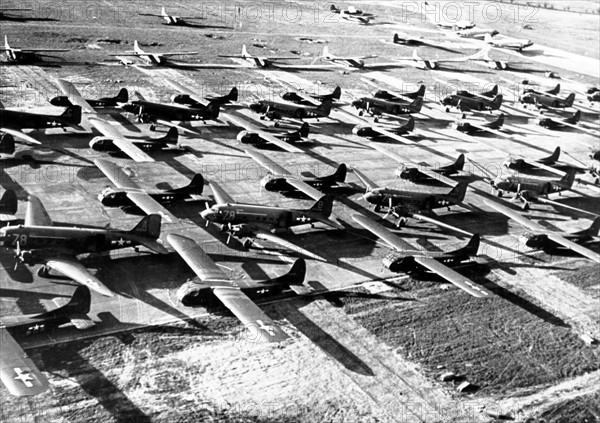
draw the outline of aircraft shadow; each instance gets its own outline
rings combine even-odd
[[[367,376],[374,376],[373,370],[363,361],[351,351],[327,333],[298,310],[304,301],[299,299],[298,301],[282,303],[277,309],[289,322],[309,339],[313,343],[329,356],[350,371]]]

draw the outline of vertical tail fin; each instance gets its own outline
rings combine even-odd
[[[119,92],[114,98],[114,100],[120,103],[127,103],[129,100],[128,90],[125,88],[121,88]]]
[[[322,217],[327,218],[331,215],[333,203],[333,196],[329,194],[325,195],[317,201],[316,200],[315,204],[308,210],[312,212],[322,214]]]
[[[345,180],[347,173],[347,168],[346,164],[342,163],[341,163],[333,175],[335,181],[338,182],[345,182]]]
[[[180,192],[183,193],[201,195],[203,191],[204,185],[204,179],[202,175],[198,173],[194,175],[191,181],[187,186],[170,190],[168,191],[174,193]]]
[[[7,38],[7,35],[5,35],[5,49],[7,50],[11,50],[11,46],[10,48]]]
[[[460,181],[447,195],[447,197],[449,197],[453,199],[453,200],[457,202],[461,202],[464,200],[468,186],[468,182],[464,181]]]
[[[575,97],[575,93],[570,93],[564,101],[570,108],[573,104]]]
[[[246,58],[253,57],[248,53],[245,43],[242,47],[242,51],[241,53],[242,57]]]
[[[330,53],[329,54],[328,46],[324,46],[323,48],[322,55],[323,58],[330,58],[332,57]]]
[[[600,231],[600,217],[596,217],[589,228],[585,231],[586,234],[590,236],[595,237],[599,235]]]
[[[415,125],[415,121],[414,117],[411,116],[407,122],[404,126],[404,129],[409,132],[414,130]]]
[[[574,169],[570,169],[561,179],[560,182],[570,188],[573,184],[575,179],[576,172]]]
[[[412,56],[414,60],[420,61],[421,59],[418,54],[416,49],[414,49],[413,52]]]
[[[64,121],[74,125],[78,125],[81,123],[82,109],[79,105],[72,105],[67,107],[65,111],[61,114],[61,117]]]
[[[476,233],[471,238],[465,247],[463,247],[463,251],[470,256],[476,256],[480,245],[480,235]]]
[[[549,165],[556,163],[559,159],[561,151],[561,150],[560,146],[557,146],[552,154],[549,156],[538,161],[544,164]]]
[[[414,94],[418,97],[424,97],[425,95],[425,90],[426,88],[424,84],[421,84],[419,88]]]
[[[565,120],[566,123],[575,124],[576,124],[580,121],[581,115],[581,110],[577,110],[573,115],[566,119]]]
[[[91,302],[91,296],[89,288],[83,285],[82,286],[78,286],[69,302],[62,307],[53,311],[56,312],[63,313],[68,316],[68,315],[83,314],[88,314],[90,310]]]
[[[487,32],[484,36],[484,41],[489,44],[492,44],[493,42],[492,36],[488,33]]]
[[[332,106],[333,101],[329,98],[326,99],[316,108],[322,111],[326,114],[328,115],[330,113]]]
[[[338,86],[336,86],[336,87],[330,95],[330,98],[337,100],[339,100],[341,97],[342,91],[341,93],[341,88]]]
[[[498,85],[495,85],[491,90],[484,92],[481,93],[481,95],[488,97],[494,97],[498,94],[499,90],[499,89]]]
[[[400,38],[398,34],[396,32],[393,37],[393,43],[400,43]]]
[[[495,97],[494,98],[491,103],[492,110],[497,110],[501,107],[503,99],[503,98],[502,94],[500,94]]]
[[[549,94],[556,95],[560,92],[561,86],[559,82],[553,89],[545,91]]]
[[[141,49],[137,40],[134,40],[134,52],[138,54],[141,54],[145,52]]]
[[[238,90],[234,85],[227,96],[227,100],[232,102],[236,102],[238,99]]]
[[[306,122],[305,121],[299,130],[299,133],[300,137],[304,138],[308,137],[310,128],[310,125]]]
[[[423,97],[418,97],[411,103],[410,103],[409,107],[414,113],[418,113],[421,111],[423,103]]]
[[[163,6],[161,11],[161,15],[164,17],[168,17],[168,13],[167,15],[166,10],[164,6]]]
[[[17,212],[18,206],[18,201],[16,193],[14,190],[6,190],[0,199],[0,213],[4,214],[13,215]]]
[[[160,235],[162,217],[158,214],[152,214],[143,218],[129,233],[157,239]]]
[[[178,131],[176,127],[171,127],[165,136],[161,138],[161,142],[162,141],[167,144],[172,144],[174,145],[178,143]]]
[[[453,165],[453,168],[457,171],[462,171],[464,167],[465,161],[465,155],[462,153],[461,153]]]

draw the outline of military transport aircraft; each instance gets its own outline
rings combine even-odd
[[[457,52],[455,50],[445,47],[441,45],[437,42],[433,40],[428,40],[421,37],[412,37],[408,35],[395,33],[393,37],[391,42],[384,39],[380,39],[380,41],[386,44],[394,44],[410,46],[416,47],[423,46],[427,46],[444,50],[453,52]]]
[[[411,102],[403,101],[404,102],[395,101],[391,101],[370,97],[362,97],[361,99],[355,100],[351,103],[354,108],[359,110],[359,116],[362,116],[366,112],[373,116],[378,115],[390,115],[395,116],[403,114],[418,113],[421,111],[423,103],[423,97],[418,97]]]
[[[373,69],[380,68],[399,67],[399,65],[396,61],[381,63],[371,63],[367,64],[363,61],[365,60],[379,57],[376,55],[372,55],[352,57],[345,57],[337,56],[329,52],[328,46],[324,46],[322,54],[315,59],[320,59],[331,63],[334,65],[352,69],[366,69],[364,68]]]
[[[341,14],[342,12],[347,14],[350,15],[360,16],[361,15],[372,15],[369,13],[363,13],[363,11],[355,8],[354,6],[349,6],[345,9],[340,9],[333,4],[332,4],[330,8],[331,13]]]
[[[463,111],[477,110],[480,111],[488,110],[490,111],[497,110],[501,107],[503,99],[502,94],[498,94],[492,99],[487,98],[486,96],[474,94],[461,90],[442,99],[440,103],[444,106],[451,106]],[[446,111],[449,112],[449,107],[446,107]]]
[[[483,39],[487,35],[494,36],[499,34],[499,31],[493,29],[473,28],[468,29],[459,30],[454,33],[460,37],[471,38],[479,38]]]
[[[251,245],[250,237],[265,239],[296,250],[307,256],[314,256],[314,254],[307,252],[272,234],[271,230],[279,231],[286,230],[293,226],[309,224],[320,222],[337,229],[344,229],[341,225],[329,219],[332,211],[333,199],[332,195],[324,195],[309,209],[294,209],[278,207],[238,203],[230,196],[213,180],[208,183],[212,189],[216,203],[202,212],[201,216],[207,221],[222,225],[222,229],[238,237],[245,237],[244,246]]]
[[[77,255],[87,253],[94,253],[142,245],[157,253],[166,253],[167,251],[157,240],[160,234],[161,219],[159,215],[152,215],[145,217],[130,231],[126,231],[88,227],[84,228],[66,225],[56,226],[52,221],[40,200],[34,196],[29,196],[29,200],[24,223],[25,224],[0,228],[0,244],[4,247],[14,249],[18,260],[31,266],[38,264],[44,265],[37,271],[39,276],[47,276],[50,269],[54,269],[77,282],[106,296],[115,295],[100,280],[91,274],[77,259]]]
[[[332,99],[325,99],[320,105],[307,105],[291,103],[285,103],[268,100],[260,100],[257,102],[249,105],[249,109],[256,113],[261,114],[263,118],[267,118],[271,120],[280,120],[284,118],[288,118],[301,120],[305,119],[314,118],[318,120],[318,118],[328,117],[330,114],[332,106]]]
[[[398,93],[387,90],[377,90],[372,93],[373,97],[383,99],[389,101],[403,102],[407,102],[407,99],[414,100],[419,97],[424,97],[425,95],[426,88],[424,84],[421,84],[417,90],[410,92]]]
[[[168,210],[163,207],[163,204],[171,204],[192,198],[191,195],[202,195],[204,184],[204,179],[201,174],[196,174],[188,185],[183,187],[165,190],[144,190],[135,182],[131,178],[122,167],[113,162],[103,159],[95,159],[94,163],[117,188],[115,189],[108,187],[98,194],[98,200],[106,207],[139,208],[148,215],[155,214],[162,216],[164,220],[173,223],[178,220]]]
[[[532,221],[521,214],[494,201],[484,200],[485,204],[519,223],[531,232],[527,232],[521,236],[522,241],[530,248],[539,249],[546,251],[554,251],[560,247],[574,251],[600,264],[600,255],[583,246],[592,243],[597,244],[599,240],[598,236],[600,229],[600,217],[596,217],[592,224],[589,228],[573,233],[559,233],[552,231],[537,223]]]
[[[449,16],[445,12],[445,8],[441,8],[439,4],[431,6],[426,0],[423,4],[425,5],[425,9],[423,12],[426,18],[433,24],[442,29],[448,29],[456,31],[473,28],[476,26],[474,22],[464,19],[460,19],[460,15],[455,19]]]
[[[305,177],[293,174],[274,161],[262,154],[251,150],[245,150],[246,154],[259,164],[268,170],[269,173],[261,180],[261,184],[267,191],[282,192],[288,192],[298,190],[317,201],[323,197],[324,193],[315,188],[330,188],[344,182],[346,177],[347,169],[346,165],[343,163],[339,165],[334,173],[323,177]]]
[[[520,157],[516,157],[512,154],[503,162],[503,166],[512,170],[523,173],[527,173],[537,168],[563,176],[566,172],[573,171],[579,173],[584,173],[590,170],[583,162],[579,162],[584,166],[571,165],[573,164],[558,161],[561,153],[561,149],[559,145],[550,156],[535,161]],[[579,180],[576,182],[585,183],[587,182]]]
[[[563,108],[572,107],[575,99],[575,93],[570,93],[566,98],[562,99],[557,97],[558,96],[532,91],[534,92],[526,92],[520,96],[519,101],[525,104],[533,104],[540,108]]]
[[[409,165],[404,165],[396,169],[395,176],[399,178],[408,180],[412,182],[421,182],[428,179],[440,180],[452,186],[456,186],[457,182],[450,180],[449,183],[446,177],[457,174],[464,169],[465,159],[465,155],[461,153],[455,161],[447,165],[441,166],[426,167],[416,163]]]
[[[61,115],[54,115],[40,114],[21,111],[4,109],[0,102],[0,133],[5,133],[29,143],[36,144],[42,144],[30,136],[23,133],[22,129],[35,129],[58,128],[74,127],[80,129],[79,125],[81,121],[81,107],[76,105],[72,105],[66,108]],[[2,138],[2,141],[10,144],[10,139],[6,139]]]
[[[94,137],[89,144],[92,150],[111,153],[122,152],[137,162],[149,162],[155,160],[145,152],[150,151],[157,151],[169,148],[169,145],[176,145],[178,141],[178,132],[175,127],[171,127],[166,135],[160,138],[154,139],[135,139],[127,138],[120,133],[115,127],[108,122],[96,116],[88,117],[89,122],[104,136]]]
[[[218,57],[234,59],[241,61],[237,63],[243,64],[247,67],[268,68],[272,67],[279,68],[283,68],[287,66],[295,67],[295,65],[287,65],[276,63],[282,60],[297,60],[300,58],[296,57],[285,56],[281,57],[271,56],[268,57],[254,56],[247,52],[246,44],[242,46],[241,54],[237,55],[218,55]],[[303,67],[306,65],[300,65]]]
[[[454,126],[457,131],[465,133],[469,135],[474,135],[483,132],[488,132],[500,136],[507,137],[508,135],[497,131],[504,125],[505,116],[502,112],[495,121],[480,123],[473,121],[469,121],[465,120],[466,117],[463,113],[462,120],[456,122]]]
[[[581,111],[577,110],[574,114],[566,118],[560,120],[556,120],[552,118],[548,117],[541,117],[538,121],[538,125],[551,130],[558,130],[562,129],[566,127],[572,127],[570,128],[581,129],[576,125],[580,121],[581,115]]]
[[[15,12],[22,12],[27,11],[31,11],[34,9],[28,8],[9,8],[1,7],[0,10],[0,18],[2,18],[6,16],[7,15],[12,14]]]
[[[534,44],[531,40],[510,38],[500,39],[495,38],[489,34],[484,35],[484,41],[489,44],[495,47],[510,49],[514,49],[520,51]]]
[[[74,85],[70,82],[62,79],[58,79],[57,82],[64,96],[58,96],[51,99],[50,104],[61,107],[68,107],[74,104],[78,105],[84,110],[90,113],[95,113],[95,108],[104,108],[117,107],[121,104],[129,102],[129,96],[126,88],[122,88],[116,96],[112,97],[105,97],[98,99],[85,99]]]
[[[423,212],[430,212],[435,209],[445,207],[449,209],[451,205],[459,205],[464,206],[462,203],[466,194],[468,182],[462,181],[457,184],[447,193],[437,193],[427,192],[427,187],[423,187],[423,191],[408,190],[397,188],[380,187],[358,170],[352,169],[356,175],[366,187],[366,191],[363,197],[369,203],[375,205],[375,212],[379,212],[382,206],[387,208],[386,217],[391,214],[398,218],[397,226],[404,224],[409,217],[416,213]]]
[[[0,318],[0,369],[0,379],[11,394],[17,396],[30,396],[40,394],[50,387],[47,379],[25,352],[14,337],[21,338],[56,329],[61,326],[70,323],[79,330],[91,328],[94,324],[87,315],[90,310],[91,297],[89,289],[85,286],[78,286],[69,303],[60,306],[53,310],[38,314],[14,316],[4,316]]]
[[[134,39],[134,47],[133,51],[121,53],[113,53],[109,55],[117,58],[124,57],[139,57],[151,65],[158,66],[166,66],[170,64],[169,58],[174,56],[195,55],[201,53],[197,51],[186,51],[164,52],[146,52],[140,48],[138,41]]]
[[[339,13],[341,18],[349,22],[356,23],[363,25],[367,25],[370,24],[371,20],[375,19],[374,16],[361,14],[360,15],[347,13],[346,11],[342,10]]]
[[[427,271],[438,275],[476,298],[482,298],[491,297],[491,292],[455,271],[451,267],[459,267],[467,262],[471,262],[471,258],[476,256],[479,248],[480,240],[479,235],[475,234],[465,247],[456,250],[444,252],[433,252],[416,248],[388,230],[388,229],[363,215],[353,214],[353,219],[359,224],[382,240],[396,252],[389,255],[383,259],[384,266],[393,272],[420,273]]]
[[[323,102],[324,100],[329,99],[333,101],[336,101],[340,99],[342,94],[341,89],[338,85],[331,93],[323,94],[313,94],[305,95],[299,92],[295,91],[289,91],[281,94],[281,98],[286,101],[299,104],[308,105],[315,105]]]
[[[190,24],[185,20],[199,20],[205,18],[199,17],[183,17],[171,15],[167,13],[165,7],[162,7],[160,14],[144,13],[138,14],[141,16],[145,16],[160,17],[166,21],[165,25],[178,26],[196,26],[196,24]]]
[[[222,271],[194,240],[177,234],[168,234],[167,240],[199,278],[199,282],[193,281],[185,283],[177,292],[177,298],[184,306],[197,305],[213,305],[217,301],[229,309],[246,327],[249,332],[247,340],[269,342],[280,342],[288,338],[280,326],[271,320],[251,299],[274,293],[280,292],[287,287],[293,288],[301,287],[305,277],[306,265],[302,258],[297,259],[287,275],[265,281],[233,280]]]
[[[33,63],[43,61],[39,56],[44,55],[44,53],[59,52],[67,52],[71,50],[65,49],[35,48],[14,48],[9,45],[6,34],[5,36],[5,43],[4,47],[0,47],[0,50],[4,50],[6,54],[8,62],[21,63]]]
[[[413,65],[420,69],[438,69],[440,64],[449,63],[465,62],[471,60],[477,60],[480,56],[480,52],[473,54],[475,55],[454,58],[436,59],[427,59],[420,57],[416,49],[414,49],[412,56],[402,57],[395,57],[394,60],[396,61],[403,62],[407,61],[413,63]]]
[[[194,121],[216,120],[219,116],[220,110],[219,104],[210,103],[207,107],[195,108],[147,101],[139,92],[134,93],[138,99],[130,102],[122,106],[123,110],[136,115],[139,121],[145,123],[151,123],[150,130],[154,130],[157,124],[168,126],[174,126],[171,122],[176,121],[183,123]]]
[[[254,144],[259,145],[263,143],[267,143],[275,145],[280,148],[289,152],[296,153],[303,153],[303,150],[289,143],[298,141],[307,136],[309,127],[306,123],[296,130],[288,131],[284,130],[282,131],[275,128],[262,128],[254,124],[238,115],[229,113],[223,114],[225,118],[234,125],[245,129],[237,134],[237,140],[243,143]]]

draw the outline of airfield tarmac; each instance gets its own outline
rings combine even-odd
[[[483,198],[493,198],[479,171],[472,167],[457,179],[472,180],[466,201],[474,211],[458,208],[439,212],[440,220],[484,237],[480,254],[488,264],[468,274],[498,296],[481,301],[438,281],[422,281],[391,274],[380,263],[389,250],[353,222],[351,215],[358,212],[380,220],[361,198],[364,188],[351,172],[335,200],[333,216],[348,229],[344,232],[321,227],[296,229],[288,240],[325,258],[327,263],[309,259],[306,286],[335,293],[302,300],[289,294],[265,300],[264,310],[282,322],[291,339],[278,346],[253,343],[235,319],[179,306],[175,297],[177,288],[195,276],[176,254],[161,256],[122,251],[84,261],[119,296],[112,299],[93,296],[91,316],[98,328],[84,333],[65,332],[20,341],[51,380],[52,390],[34,399],[14,400],[2,388],[2,421],[31,421],[50,416],[58,421],[168,421],[201,418],[231,421],[489,421],[486,411],[499,410],[523,421],[574,399],[591,408],[597,395],[599,347],[586,345],[578,336],[588,335],[599,340],[598,268],[585,259],[525,251],[518,240],[524,229],[483,205]],[[167,100],[172,93],[164,79],[171,79],[204,93],[226,93],[233,84],[241,88],[241,102],[286,91],[285,83],[321,94],[339,83],[345,104],[315,124],[302,157],[274,150],[260,150],[289,169],[324,176],[339,162],[359,169],[381,185],[422,187],[393,178],[399,163],[371,148],[368,140],[351,135],[352,127],[360,120],[347,104],[374,89],[363,77],[396,91],[410,90],[423,81],[428,88],[426,108],[417,117],[414,144],[384,143],[385,147],[412,161],[433,166],[447,164],[462,152],[496,173],[508,152],[531,158],[547,157],[557,145],[577,160],[588,162],[589,147],[599,144],[597,138],[581,131],[546,131],[535,125],[531,112],[510,103],[524,78],[549,88],[560,82],[564,92],[576,91],[586,130],[598,130],[598,108],[583,100],[582,90],[597,83],[598,47],[574,73],[572,56],[583,57],[581,42],[574,53],[554,54],[552,63],[533,60],[520,71],[493,71],[468,64],[447,66],[464,72],[418,70],[411,67],[380,71],[343,72],[307,72],[159,69],[92,65],[106,59],[106,53],[127,50],[135,37],[154,49],[202,49],[201,62],[216,62],[215,54],[236,53],[244,42],[251,52],[288,56],[293,49],[312,54],[302,61],[310,63],[323,47],[293,40],[298,35],[326,39],[335,55],[377,53],[381,59],[410,54],[410,48],[381,44],[397,30],[442,39],[416,17],[391,25],[358,26],[351,23],[314,23],[307,17],[286,27],[286,22],[246,23],[240,28],[168,28],[149,18],[43,21],[36,23],[2,21],[12,44],[77,48],[64,57],[72,64],[59,67],[1,66],[3,85],[1,101],[8,107],[46,106],[46,100],[59,93],[53,78],[63,77],[76,84],[85,95],[114,95],[122,85],[141,92],[147,99]],[[52,150],[32,152],[41,163],[34,166],[3,158],[2,188],[15,190],[23,201],[28,194],[39,195],[54,221],[128,229],[142,217],[102,207],[95,197],[109,182],[92,162],[103,155],[87,148],[94,135],[84,119],[85,132],[74,133],[51,130],[42,138]],[[208,122],[197,136],[181,135],[185,151],[153,154],[157,163],[141,164],[122,159],[142,186],[181,187],[197,172],[219,183],[238,201],[309,208],[312,202],[259,190],[259,180],[266,173],[245,156],[235,128]],[[182,233],[197,240],[234,279],[246,277],[258,280],[284,273],[292,260],[279,248],[244,250],[237,240],[230,241],[214,226],[206,227],[199,215],[211,193],[207,186],[204,197],[170,209],[181,221],[163,225],[163,233]],[[512,138],[465,139],[449,126],[459,114],[446,115],[438,103],[443,83],[480,92],[499,82],[509,103],[502,109],[508,116],[504,129]],[[74,288],[70,281],[41,279],[27,266],[14,267],[13,253],[1,251],[1,315],[33,313],[52,307],[51,298],[70,295]],[[399,231],[411,243],[439,249],[455,249],[469,240],[426,223],[412,221]],[[589,226],[591,215],[534,205],[528,215],[568,232]],[[580,185],[557,201],[598,214],[598,190]],[[156,135],[133,119],[110,112],[122,133],[134,137]],[[469,394],[459,394],[453,384],[439,382],[438,376],[450,369],[480,388]],[[498,24],[502,34],[544,39],[543,30],[514,33],[517,24],[503,21]],[[383,17],[392,16],[395,10],[381,2],[355,5]],[[179,14],[201,13],[200,8],[181,1]],[[425,46],[419,53],[446,57],[452,54]],[[155,1],[138,5],[140,13],[160,10]],[[459,51],[469,40],[443,40]],[[539,19],[554,20],[559,12],[543,11]],[[545,69],[560,73],[561,80],[544,78]],[[451,188],[437,182],[432,189],[443,193]],[[213,17],[208,20],[218,26],[228,26]],[[582,32],[589,17],[580,16]],[[20,202],[19,216],[23,216],[26,202]],[[493,49],[499,57],[514,57]],[[250,44],[266,44],[265,51]]]

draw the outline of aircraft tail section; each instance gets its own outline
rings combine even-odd
[[[247,58],[252,57],[248,52],[245,43],[242,47],[242,51],[241,54],[243,58]]]
[[[128,90],[125,88],[121,88],[119,92],[114,98],[115,101],[121,103],[127,103],[129,100]]]
[[[159,140],[163,141],[165,144],[169,144],[176,145],[178,142],[178,131],[176,127],[171,127],[168,131],[166,135]]]
[[[415,126],[415,121],[414,117],[411,116],[403,127],[403,129],[409,132],[414,130]]]
[[[323,114],[329,115],[330,112],[332,107],[333,102],[332,99],[328,98],[327,98],[316,108],[320,110],[325,113]]]
[[[62,113],[61,118],[66,122],[73,125],[78,125],[81,123],[82,109],[79,105],[71,105]]]
[[[467,59],[476,60],[490,60],[489,56],[488,54],[490,50],[490,46],[486,46],[481,49],[481,50],[470,56],[466,57]]]
[[[63,319],[67,321],[73,317],[77,317],[82,315],[86,315],[90,312],[91,300],[91,294],[89,288],[85,284],[77,287],[70,300],[64,305],[53,310],[37,315],[36,318],[47,319]]]
[[[417,97],[413,102],[409,104],[409,108],[415,113],[419,113],[421,111],[423,103],[423,97]]]
[[[500,108],[502,104],[503,98],[502,94],[500,94],[495,97],[494,98],[491,103],[491,109],[493,110],[497,110]]]
[[[593,237],[597,237],[600,233],[600,217],[596,217],[589,228],[585,231],[585,233]]]
[[[220,105],[216,103],[211,103],[207,106],[207,110],[209,114],[208,118],[213,119],[217,119],[219,115],[220,111]]]
[[[7,50],[11,50],[11,48],[9,44],[7,39],[7,35],[5,35],[5,49]]]
[[[421,61],[422,60],[418,54],[416,49],[414,49],[413,52],[412,56],[414,60],[419,61]]]
[[[338,86],[336,86],[336,87],[333,91],[329,96],[331,99],[339,100],[341,97],[342,91],[341,93],[341,88]]]
[[[305,121],[298,131],[300,137],[304,138],[308,137],[310,129],[310,125],[306,122]]]
[[[14,190],[6,190],[0,199],[0,214],[14,215],[17,211],[18,207],[18,201],[16,193]]]
[[[566,123],[572,124],[576,124],[580,121],[581,115],[581,110],[577,110],[573,115],[563,121]]]
[[[453,201],[457,202],[461,202],[464,200],[468,186],[468,182],[464,181],[460,181],[447,195],[447,197],[451,198]]]
[[[4,133],[0,135],[0,154],[6,154],[10,155],[14,154],[15,150],[15,140],[13,135],[5,133]]]
[[[575,99],[575,93],[570,93],[564,101],[567,106],[570,107],[572,106]]]
[[[238,95],[239,93],[237,87],[233,86],[226,98],[227,100],[232,102],[236,102],[238,99]]]
[[[337,182],[345,182],[345,180],[347,173],[347,168],[346,164],[342,163],[341,163],[336,170],[330,177],[336,181]]]
[[[323,49],[322,53],[322,57],[327,59],[332,58],[333,58],[329,51],[328,46],[324,46]]]
[[[328,194],[318,200],[308,211],[318,214],[322,217],[327,218],[331,215],[333,204],[333,196]]]
[[[152,215],[145,216],[129,233],[149,238],[156,239],[160,236],[161,224],[162,219],[160,215],[156,214],[150,214]]]
[[[139,46],[139,44],[137,40],[134,40],[134,52],[138,54],[143,54],[144,52]]]
[[[417,97],[423,97],[425,96],[425,92],[426,88],[424,84],[421,84],[418,90],[411,94],[413,94]]]
[[[544,164],[549,165],[556,163],[559,159],[561,153],[561,149],[560,146],[557,146],[553,153],[549,156],[538,161]]]
[[[484,41],[489,44],[491,44],[493,43],[493,39],[491,35],[488,33],[487,32],[484,36]]]
[[[561,86],[559,82],[553,89],[546,91],[549,94],[556,95],[560,92]]]
[[[166,17],[170,16],[166,13],[166,10],[164,6],[163,5],[161,12],[161,16]]]
[[[476,233],[471,238],[465,247],[459,249],[454,251],[453,254],[459,255],[476,256],[480,245],[480,235]]]
[[[187,186],[180,188],[169,190],[169,192],[174,193],[183,193],[201,195],[203,191],[204,187],[204,179],[202,175],[198,173],[194,175],[191,181]]]
[[[397,33],[395,33],[393,37],[393,43],[401,43],[401,39]]]
[[[569,188],[571,188],[573,185],[575,179],[576,171],[572,169],[571,169],[561,178],[560,183]]]
[[[481,95],[492,98],[498,95],[499,89],[498,85],[494,85],[494,86],[491,90],[484,92],[481,93]]]
[[[501,114],[496,121],[492,122],[491,127],[491,128],[495,129],[499,129],[503,126],[505,119],[505,115],[503,114]]]
[[[462,171],[464,168],[465,160],[465,156],[462,152],[452,166],[453,169],[458,172],[458,171]]]
[[[306,274],[306,261],[302,258],[298,258],[293,264],[288,273],[284,275],[271,279],[269,282],[278,285],[283,285],[287,286],[292,285],[301,285],[304,281]]]

